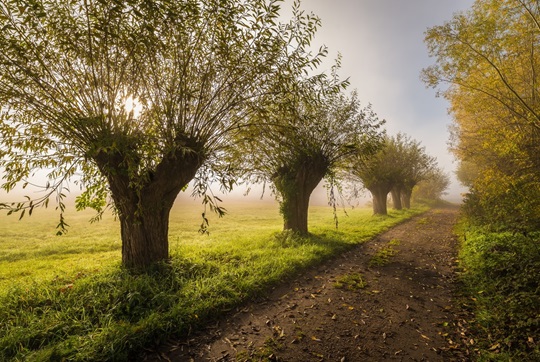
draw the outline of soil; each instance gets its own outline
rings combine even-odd
[[[224,317],[215,324],[193,334],[187,340],[170,342],[157,353],[150,360],[187,361],[334,361],[338,362],[369,361],[469,361],[463,341],[465,335],[456,295],[455,269],[457,260],[456,251],[456,239],[452,231],[458,212],[453,207],[431,210],[397,226],[374,239],[306,272],[295,279],[273,289],[264,301],[254,302]]]

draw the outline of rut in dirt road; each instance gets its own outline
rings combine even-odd
[[[454,317],[452,313],[454,286],[453,270],[456,258],[456,241],[452,232],[457,216],[457,209],[446,208],[431,210],[406,222],[334,259],[307,272],[292,282],[276,288],[265,302],[251,304],[212,327],[193,336],[187,341],[173,343],[160,355],[164,360],[179,361],[434,361],[466,360],[449,353],[456,345],[450,336]]]

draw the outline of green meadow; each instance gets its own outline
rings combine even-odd
[[[201,235],[198,231],[201,220],[202,207],[198,203],[188,202],[173,209],[170,220],[170,239],[171,261],[145,274],[134,275],[120,268],[121,248],[118,223],[111,214],[98,223],[90,224],[91,212],[68,212],[67,221],[70,226],[68,233],[62,236],[55,236],[56,216],[52,211],[38,210],[31,216],[19,220],[13,216],[0,216],[0,326],[3,333],[0,337],[0,360],[6,359],[36,361],[47,360],[129,360],[143,348],[155,345],[172,336],[181,336],[224,311],[255,297],[260,296],[274,284],[292,277],[302,270],[367,240],[400,222],[427,209],[423,207],[391,213],[386,217],[373,217],[371,209],[361,208],[338,210],[339,226],[336,230],[332,208],[324,206],[310,207],[310,236],[303,238],[281,231],[282,221],[276,204],[267,202],[237,203],[226,205],[228,213],[224,218],[210,217],[210,235]]]

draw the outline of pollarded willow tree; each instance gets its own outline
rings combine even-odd
[[[429,178],[436,166],[436,159],[426,153],[425,149],[419,141],[412,139],[408,136],[402,133],[398,133],[391,141],[394,148],[395,160],[394,158],[393,165],[398,173],[395,183],[391,191],[392,199],[395,209],[410,208],[413,189],[418,183]]]
[[[474,200],[486,214],[486,219],[524,227],[528,224],[537,227],[540,213],[540,160],[538,156],[540,141],[540,40],[540,7],[537,0],[477,0],[470,11],[456,15],[443,25],[430,28],[425,35],[430,54],[436,58],[436,64],[423,71],[424,79],[430,86],[449,85],[441,94],[450,101],[454,123],[452,149],[462,164],[460,168],[473,195],[468,201]]]
[[[444,172],[441,168],[436,167],[430,171],[426,178],[419,182],[414,189],[413,192],[412,198],[417,201],[437,201],[441,200],[446,191],[450,185],[450,178],[448,174]]]
[[[352,183],[361,183],[365,189],[369,190],[373,198],[373,210],[375,215],[387,215],[387,196],[392,191],[395,203],[403,201],[406,207],[410,207],[410,200],[414,186],[422,180],[428,177],[429,173],[435,166],[435,159],[425,153],[424,147],[420,147],[420,143],[403,134],[399,134],[393,137],[386,136],[380,149],[371,157],[353,157],[348,166],[348,173]]]
[[[362,184],[365,189],[369,190],[372,195],[373,213],[376,215],[387,215],[387,197],[399,178],[399,171],[395,168],[393,163],[397,156],[395,150],[392,146],[391,138],[386,136],[380,148],[375,154],[368,158],[361,157],[352,159],[349,165],[349,175],[353,184],[358,183]]]
[[[308,212],[310,195],[325,177],[332,186],[335,181],[336,172],[347,158],[353,154],[369,156],[375,151],[381,137],[380,128],[384,122],[380,121],[370,106],[362,108],[355,91],[349,97],[343,91],[347,84],[338,80],[336,72],[339,67],[339,59],[330,78],[323,74],[305,79],[298,79],[294,86],[294,91],[280,92],[281,97],[274,97],[273,103],[258,112],[255,116],[262,119],[267,126],[263,132],[255,128],[247,129],[244,136],[250,140],[246,143],[252,152],[246,152],[245,165],[249,177],[256,182],[267,182],[271,184],[280,204],[280,209],[284,222],[284,230],[290,230],[304,235],[308,233]]]
[[[37,206],[47,205],[50,196],[57,193],[62,199],[64,184],[78,174],[85,191],[77,201],[77,208],[91,207],[102,213],[109,195],[118,214],[121,227],[123,265],[130,268],[143,268],[168,258],[168,231],[169,213],[177,195],[192,179],[206,202],[212,202],[206,191],[208,183],[215,180],[229,188],[235,177],[224,159],[236,131],[247,122],[250,106],[269,90],[267,85],[279,79],[284,83],[304,54],[298,50],[294,59],[287,54],[299,44],[309,44],[315,25],[299,11],[289,25],[278,25],[279,0],[193,0],[171,1],[148,0],[109,1],[87,0],[64,1],[56,0],[32,1],[5,0],[0,3],[0,167],[3,171],[3,188],[8,191],[40,169],[47,169],[46,195],[41,199],[3,206],[11,211],[30,212]],[[66,226],[61,214],[60,227]]]

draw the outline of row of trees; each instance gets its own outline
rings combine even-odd
[[[317,73],[317,67],[327,53],[325,48],[314,54],[308,51],[320,20],[313,15],[304,13],[295,1],[292,19],[287,23],[279,23],[280,1],[188,0],[175,2],[155,0],[104,1],[92,0],[67,2],[58,0],[26,1],[9,0],[0,4],[0,166],[4,173],[4,188],[8,191],[29,178],[38,169],[46,169],[48,179],[42,199],[1,206],[10,212],[31,213],[35,207],[46,206],[50,197],[57,195],[61,230],[66,226],[63,217],[65,184],[74,177],[84,190],[76,202],[77,209],[91,207],[100,214],[111,204],[117,211],[121,227],[123,265],[129,268],[144,268],[156,262],[168,259],[168,227],[170,210],[178,194],[191,182],[204,204],[221,215],[225,212],[209,188],[217,183],[228,192],[240,177],[255,182],[269,182],[277,193],[285,229],[308,233],[307,212],[311,193],[324,177],[331,183],[345,170],[349,173],[362,168],[383,166],[401,170],[398,178],[395,174],[390,188],[408,208],[412,189],[435,163],[415,142],[401,135],[394,139],[386,138],[381,128],[383,124],[369,106],[362,108],[356,94],[345,94],[348,82],[338,79],[339,57],[330,74]],[[373,193],[372,181],[360,178]],[[382,158],[387,152],[392,158],[386,165]]]
[[[424,188],[420,190],[419,198],[424,197],[428,199],[438,199],[449,184],[449,178],[442,170],[438,168],[434,157],[428,155],[418,141],[412,139],[404,134],[400,133],[393,137],[385,136],[380,149],[370,158],[353,158],[349,171],[353,182],[360,182],[373,195],[373,208],[374,214],[386,215],[388,194],[392,195],[392,201],[395,209],[410,208],[413,189],[422,181]]]
[[[470,189],[466,202],[467,209],[472,217],[497,227],[527,230],[540,228],[540,101],[540,7],[537,0],[477,0],[470,11],[455,15],[453,19],[443,25],[428,29],[426,40],[432,56],[436,57],[436,64],[424,71],[425,81],[431,86],[450,85],[441,94],[450,101],[454,123],[452,131],[452,150],[460,161],[458,177]]]

